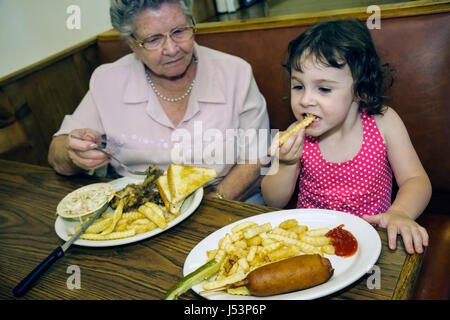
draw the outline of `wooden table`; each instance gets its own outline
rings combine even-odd
[[[160,300],[171,286],[182,277],[183,264],[189,252],[204,238],[216,230],[240,219],[275,210],[272,208],[247,204],[235,201],[209,200],[204,199],[195,213],[175,227],[151,238],[135,243],[116,247],[100,248],[93,248],[74,246],[43,275],[29,292],[20,299],[41,299],[45,300],[66,299],[127,299],[135,300],[139,299]],[[69,192],[85,184],[99,182],[98,178],[85,176],[65,177],[57,175],[49,168],[8,161],[0,160],[0,299],[15,299],[12,290],[22,279],[57,247],[63,243],[54,231],[55,209],[59,201]],[[382,240],[382,250],[377,264],[381,272],[381,280],[380,289],[369,289],[367,283],[371,274],[367,274],[351,285],[324,299],[410,299],[424,254],[407,255],[399,239],[397,251],[388,250],[385,230],[377,230]],[[69,289],[67,283],[72,273],[70,266],[79,266],[81,289]],[[203,299],[191,290],[179,299]]]

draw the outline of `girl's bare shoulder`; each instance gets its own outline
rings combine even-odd
[[[405,126],[401,118],[397,112],[392,108],[387,105],[383,113],[384,114],[376,115],[374,117],[376,122],[379,130],[385,141],[388,141],[390,137],[396,136],[400,134],[405,134],[406,130]]]

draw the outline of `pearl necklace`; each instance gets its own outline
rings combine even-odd
[[[178,102],[184,99],[189,95],[193,88],[194,82],[195,84],[195,79],[192,81],[189,87],[185,93],[179,97],[175,98],[169,98],[163,95],[155,86],[153,82],[150,77],[150,75],[148,69],[146,69],[146,74],[147,80],[149,83],[152,89],[158,97],[159,97],[165,101],[170,102]]]

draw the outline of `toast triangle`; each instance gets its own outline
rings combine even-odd
[[[172,203],[176,204],[183,201],[188,196],[196,190],[217,177],[217,173],[213,168],[198,167],[174,164],[171,164],[168,169],[167,173],[168,181],[168,185],[170,192]]]

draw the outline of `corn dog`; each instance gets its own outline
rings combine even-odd
[[[329,259],[322,257],[316,253],[312,255],[302,255],[289,258],[276,262],[265,265],[252,271],[242,280],[228,284],[222,287],[204,291],[203,292],[210,292],[245,286],[251,295],[258,296],[267,296],[305,289],[321,284],[329,280],[334,271]]]
[[[315,116],[311,114],[308,114],[303,120],[298,123],[292,128],[286,132],[281,135],[279,139],[279,146],[281,147],[287,140],[291,135],[294,132],[298,132],[300,129],[305,128],[311,124],[315,119]]]

